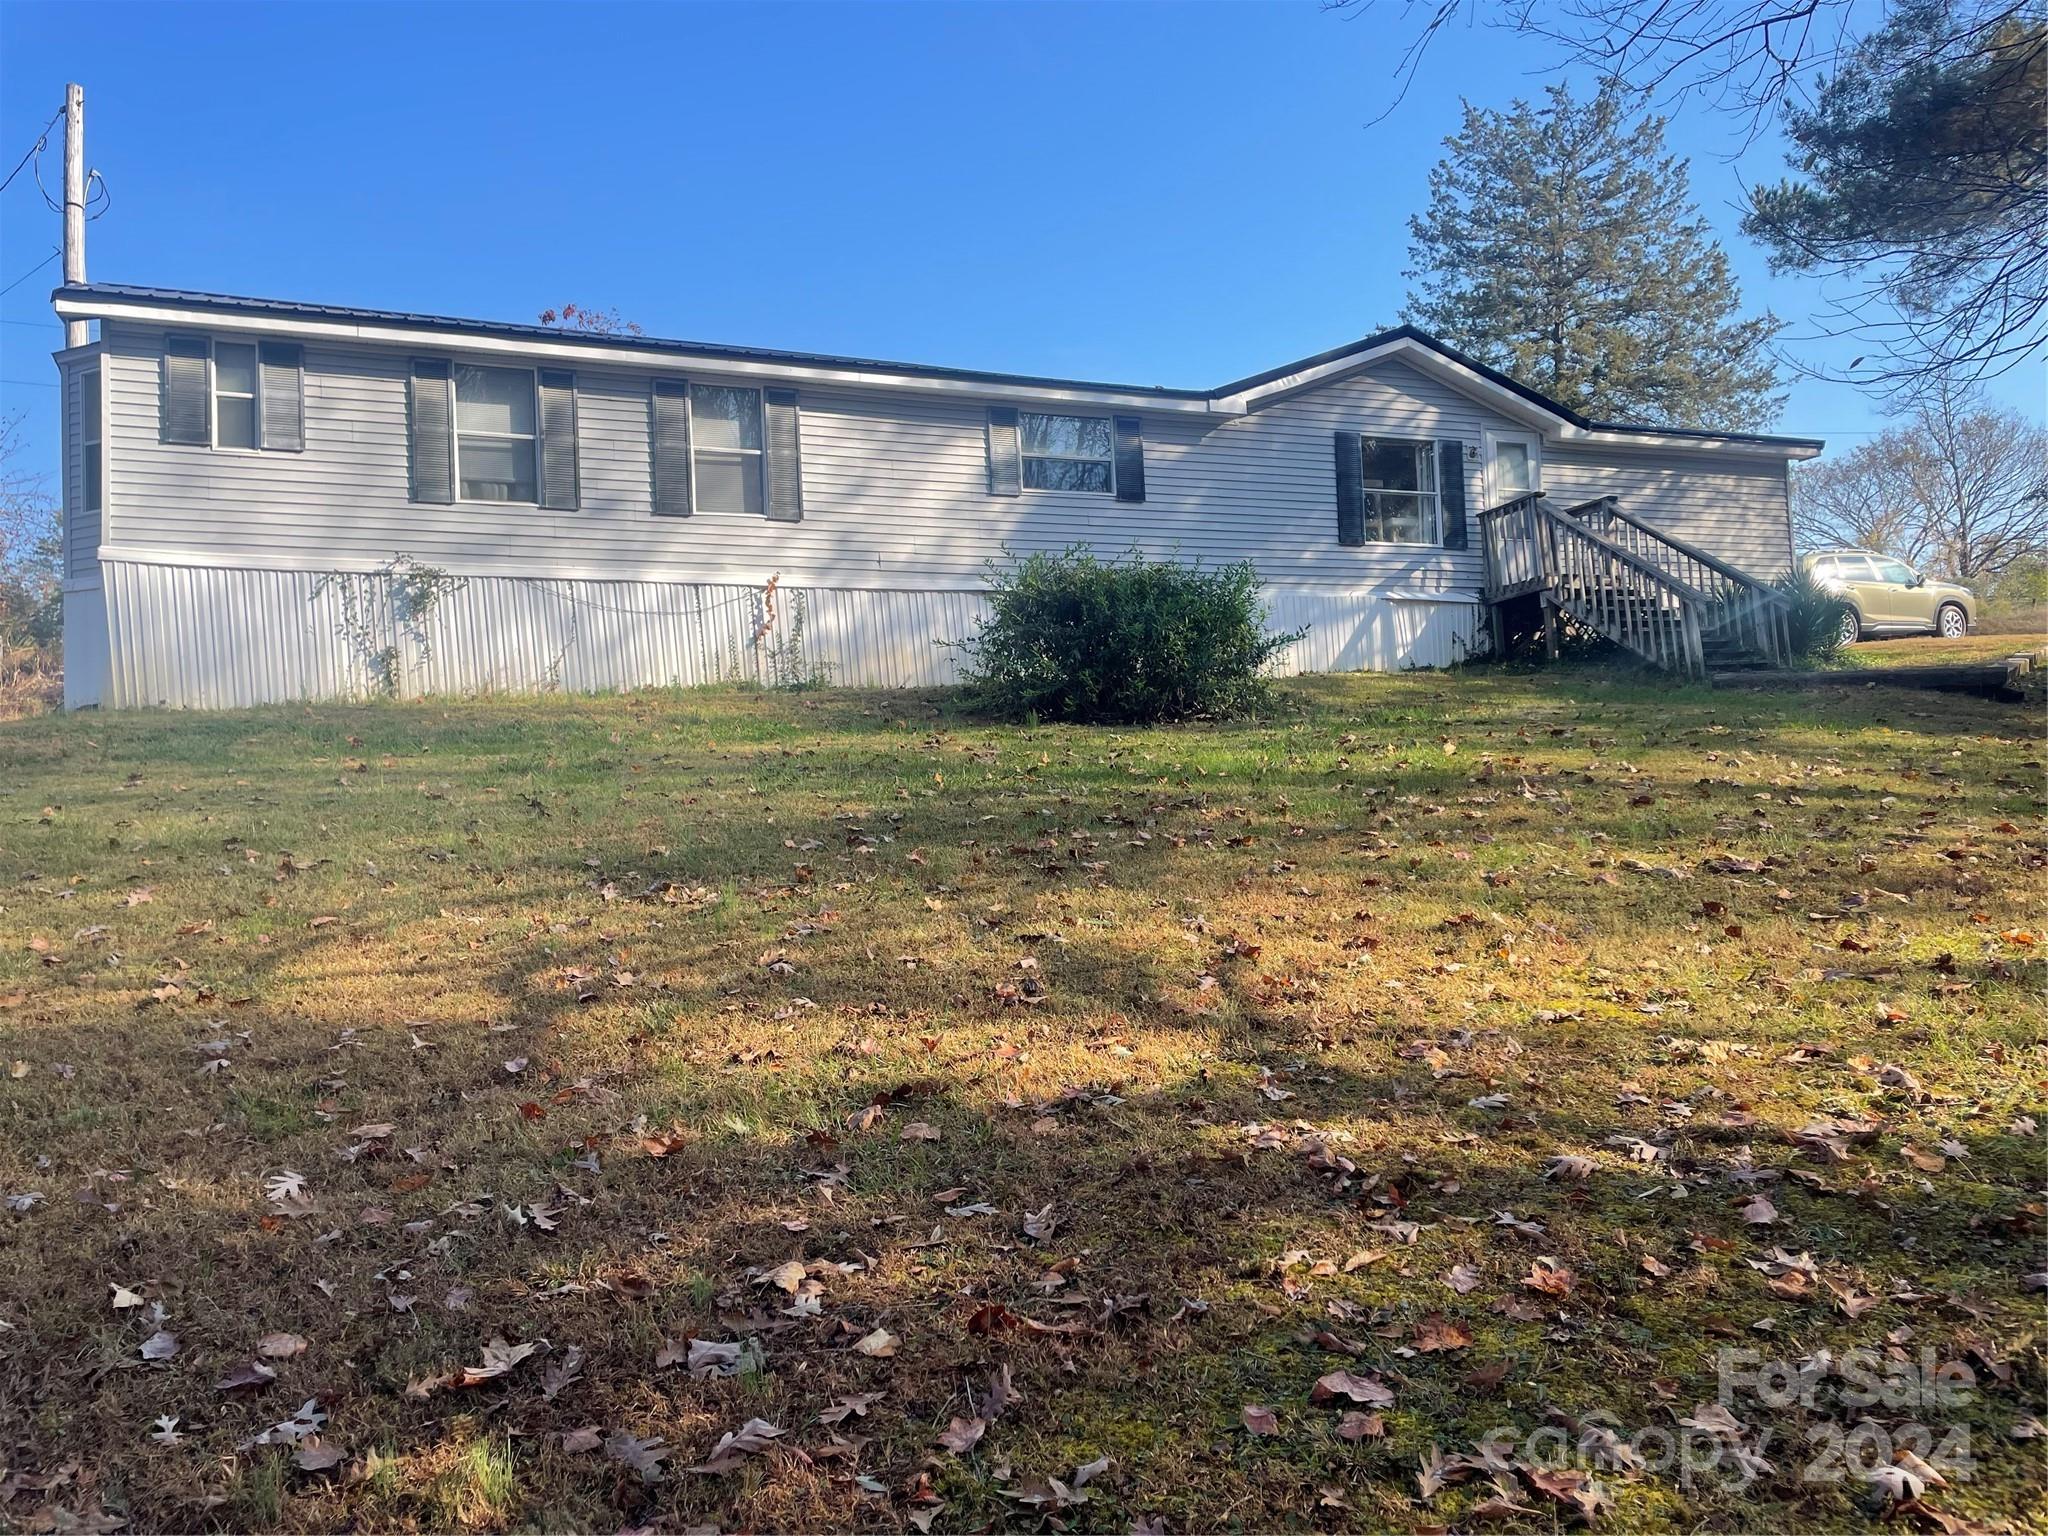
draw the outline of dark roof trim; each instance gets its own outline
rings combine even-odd
[[[714,359],[827,368],[996,385],[1111,392],[1190,401],[1211,401],[1230,397],[1284,377],[1404,340],[1418,344],[1572,425],[1590,431],[1745,442],[1795,448],[1821,449],[1821,439],[1595,421],[1407,324],[1204,391],[1038,376],[863,358],[626,335],[592,335],[539,325],[467,319],[420,313],[303,303],[122,284],[95,283],[60,287],[52,292],[52,302],[126,301],[212,313],[230,312],[332,323],[402,326],[448,333],[536,340]]]
[[[403,326],[449,333],[535,340],[705,358],[829,368],[1007,385],[1156,395],[1164,398],[1207,400],[1211,392],[1054,378],[862,358],[618,334],[590,334],[534,324],[476,320],[435,315],[294,302],[116,284],[97,283],[56,288],[52,301],[120,300],[215,313],[226,311],[330,323]]]

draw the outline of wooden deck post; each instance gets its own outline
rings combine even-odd
[[[1561,652],[1559,628],[1556,609],[1548,589],[1541,596],[1541,605],[1546,655],[1547,660],[1554,662],[1560,659]]]
[[[1706,683],[1709,679],[1704,660],[1702,635],[1697,614],[1691,604],[1681,607],[1681,631],[1685,655],[1685,674],[1689,680]]]

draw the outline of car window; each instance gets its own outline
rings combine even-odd
[[[1875,578],[1878,582],[1903,586],[1912,579],[1912,573],[1901,561],[1885,558],[1874,558],[1872,562],[1875,573]]]
[[[1835,556],[1821,563],[1821,571],[1823,575],[1847,582],[1860,582],[1870,580],[1868,559],[1858,556]]]

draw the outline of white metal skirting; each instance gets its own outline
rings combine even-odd
[[[1267,589],[1270,628],[1277,633],[1307,628],[1308,634],[1281,656],[1277,670],[1285,674],[1356,671],[1389,671],[1454,666],[1483,649],[1483,606],[1475,600],[1451,595],[1432,596],[1295,587]]]
[[[64,581],[62,619],[64,703],[67,710],[99,705],[108,697],[110,663],[106,596],[96,566],[91,579],[69,578]]]
[[[783,586],[770,599],[754,586],[479,575],[442,594],[423,618],[409,623],[395,609],[389,577],[108,560],[103,564],[110,661],[105,701],[116,707],[224,707],[381,694],[387,673],[399,695],[616,690],[726,682],[820,680],[855,686],[918,688],[957,681],[959,652],[943,643],[970,637],[986,608],[983,596],[971,591],[895,591]],[[1470,600],[1274,587],[1267,592],[1274,630],[1310,629],[1275,667],[1283,673],[1445,666],[1464,658],[1476,644],[1482,610]]]

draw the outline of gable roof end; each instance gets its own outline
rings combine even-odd
[[[1228,383],[1215,392],[1218,396],[1242,398],[1251,409],[1265,401],[1353,373],[1391,356],[1418,364],[1437,376],[1462,375],[1466,386],[1481,385],[1585,436],[1613,434],[1692,440],[1704,445],[1711,443],[1746,444],[1786,450],[1793,457],[1810,457],[1825,447],[1822,439],[1734,431],[1673,427],[1595,420],[1524,384],[1411,325],[1403,325]]]

